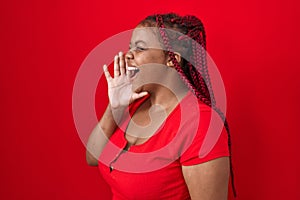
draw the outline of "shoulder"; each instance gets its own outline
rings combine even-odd
[[[200,119],[200,116],[205,118],[209,117],[210,113],[211,113],[212,109],[209,105],[207,105],[196,97],[192,92],[188,92],[186,96],[184,97],[180,103],[180,107],[181,115],[185,115],[183,116],[186,117],[190,119]]]
[[[228,143],[227,132],[224,126],[224,122],[218,113],[212,108],[199,100],[197,100],[197,103],[190,101],[186,104],[185,110],[186,116],[181,118],[181,121],[184,121],[181,129],[183,136],[183,141],[184,147],[182,150],[181,161],[182,165],[192,165],[201,163],[221,156],[228,156]],[[194,98],[190,96],[189,99]]]

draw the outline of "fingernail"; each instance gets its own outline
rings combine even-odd
[[[119,56],[122,56],[123,54],[123,52],[119,52]]]

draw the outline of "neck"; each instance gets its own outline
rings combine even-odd
[[[150,96],[149,100],[150,106],[155,105],[159,105],[163,107],[167,110],[174,108],[186,95],[189,90],[186,86],[178,88],[177,86],[175,90],[174,88],[171,90],[161,85],[157,85],[156,87],[149,91]]]
[[[157,105],[164,107],[164,109],[168,110],[168,108],[174,108],[181,100],[186,94],[189,90],[182,80],[180,76],[177,71],[173,68],[165,65],[159,64],[149,64],[147,65],[143,65],[140,69],[139,75],[135,80],[133,85],[138,90],[135,92],[147,91],[150,95],[148,102],[148,106]]]

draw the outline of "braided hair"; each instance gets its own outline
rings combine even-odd
[[[159,38],[164,46],[168,55],[173,63],[182,80],[198,99],[216,111],[220,116],[224,122],[224,126],[226,129],[228,136],[228,144],[230,156],[230,169],[231,181],[234,197],[236,197],[236,191],[234,183],[234,176],[231,155],[231,137],[228,123],[224,114],[216,105],[216,101],[213,92],[207,65],[206,54],[206,36],[203,23],[196,17],[189,15],[181,17],[173,13],[167,14],[159,14],[146,17],[139,25],[145,26],[158,27],[160,37]],[[174,50],[177,50],[183,54],[182,63],[179,63],[175,57]],[[174,32],[168,33],[166,29],[174,30]],[[188,62],[185,58],[189,58]]]

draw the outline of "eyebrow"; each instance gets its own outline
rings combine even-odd
[[[148,44],[144,41],[142,40],[137,40],[137,42],[136,40],[134,44],[137,45],[138,43],[142,43],[146,45]],[[130,47],[132,45],[131,41],[130,43]]]

